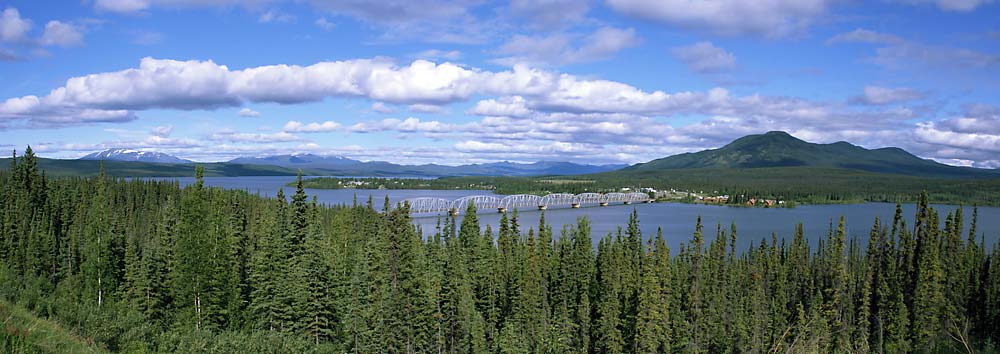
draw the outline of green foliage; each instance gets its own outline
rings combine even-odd
[[[965,232],[961,213],[946,215],[943,229],[926,193],[921,197],[914,227],[907,227],[899,209],[891,224],[875,219],[866,246],[848,238],[842,218],[817,245],[809,245],[800,225],[791,241],[771,236],[737,254],[736,226],[715,225],[715,237],[699,218],[690,241],[671,256],[663,234],[642,235],[635,210],[626,225],[594,246],[588,218],[563,227],[557,236],[543,219],[525,232],[516,212],[502,216],[498,229],[482,228],[472,204],[462,220],[447,216],[427,239],[414,224],[404,203],[381,214],[369,203],[329,207],[310,202],[299,182],[289,204],[281,190],[275,200],[203,186],[201,168],[196,169],[197,182],[181,190],[176,183],[109,178],[46,178],[29,152],[0,177],[0,316],[5,321],[0,346],[5,352],[182,352],[186,353],[331,352],[549,353],[928,352],[995,351],[1000,339],[1000,250]]]
[[[54,353],[102,353],[106,351],[85,338],[80,338],[58,324],[51,321],[38,318],[23,308],[4,301],[0,301],[0,322],[3,326],[0,330],[0,352],[7,353]]]

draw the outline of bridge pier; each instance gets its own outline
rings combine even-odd
[[[630,205],[631,203],[631,201],[624,201],[624,205]]]
[[[547,206],[545,205],[539,205],[538,208],[540,210],[546,210],[547,208]]]
[[[455,208],[451,208],[453,209],[449,209],[448,213],[452,216],[457,216],[459,215],[459,211]]]
[[[503,207],[498,207],[497,210],[498,208],[498,213],[505,213],[507,212],[507,208]]]
[[[653,199],[649,199],[644,202],[646,203],[653,203],[654,201]]]
[[[603,207],[603,206],[607,206],[608,204],[608,202],[600,202],[599,205]]]
[[[579,208],[581,207],[580,203],[572,203],[571,206],[571,208],[575,208],[573,209]]]

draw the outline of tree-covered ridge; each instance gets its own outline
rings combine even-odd
[[[206,188],[199,182],[182,189],[174,182],[88,178],[46,179],[29,151],[0,176],[0,295],[114,352],[350,352],[545,353],[766,352],[995,352],[1000,338],[1000,269],[997,245],[984,245],[975,228],[963,231],[961,210],[946,216],[943,229],[925,196],[919,205],[915,225],[907,225],[899,211],[893,220],[875,220],[867,244],[846,238],[842,219],[817,245],[810,245],[800,228],[790,241],[768,237],[737,254],[737,227],[716,225],[714,238],[699,222],[690,242],[671,251],[663,234],[642,235],[634,211],[627,225],[593,246],[587,218],[556,231],[542,219],[537,224],[525,225],[515,212],[503,217],[497,230],[482,230],[474,211],[460,219],[446,217],[426,240],[411,222],[406,205],[380,214],[369,201],[348,206],[323,207],[308,199],[300,183],[291,198],[264,199],[244,192]]]
[[[749,135],[739,138],[720,148],[675,155],[638,164],[625,168],[622,172],[635,171],[650,171],[675,169],[722,168],[803,167],[836,168],[870,172],[934,178],[995,178],[1000,177],[996,170],[952,166],[921,158],[899,148],[891,147],[870,150],[842,141],[829,144],[821,144],[806,142],[782,131],[773,131],[763,134]]]

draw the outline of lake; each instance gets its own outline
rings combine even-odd
[[[751,208],[673,203],[652,203],[575,209],[565,208],[550,209],[545,212],[546,219],[558,236],[562,225],[575,224],[578,217],[587,216],[591,219],[594,242],[627,223],[629,214],[633,209],[637,211],[642,231],[645,236],[655,235],[657,228],[661,226],[672,249],[691,239],[698,215],[702,217],[706,241],[715,238],[716,225],[721,224],[726,231],[734,221],[737,226],[737,248],[747,248],[752,240],[756,245],[763,239],[770,240],[772,232],[780,238],[792,238],[797,223],[803,223],[806,237],[812,246],[827,235],[831,219],[835,227],[839,218],[844,215],[848,237],[858,237],[865,244],[875,217],[880,217],[884,225],[891,222],[895,209],[895,203],[875,203],[836,205],[801,205],[795,208]],[[428,197],[451,199],[472,195],[493,194],[489,191],[471,190],[356,190],[350,189],[330,190],[306,189],[307,195],[315,196],[321,204],[350,204],[356,195],[360,202],[365,202],[370,195],[380,209],[387,194],[393,203],[409,198]],[[205,177],[205,186],[248,191],[266,197],[274,196],[282,187],[289,198],[295,189],[284,185],[295,180],[295,176],[262,176],[258,177]],[[1000,232],[1000,207],[979,207],[978,233],[990,244],[996,243]],[[525,233],[529,227],[537,227],[540,213],[537,209],[519,212],[519,223]],[[421,226],[425,234],[433,234],[438,217],[416,217],[413,222]],[[483,212],[479,214],[482,227],[489,224],[496,230],[501,214],[494,212]],[[916,208],[913,204],[903,205],[903,212],[908,226],[912,227]],[[939,211],[942,224],[947,213],[959,207],[954,205],[933,205]],[[966,233],[971,223],[972,207],[967,206],[963,209]],[[176,180],[183,186],[193,183],[194,177],[158,178],[164,180]]]

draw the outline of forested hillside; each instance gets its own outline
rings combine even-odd
[[[899,148],[889,147],[869,150],[843,141],[829,144],[821,144],[806,142],[782,131],[773,131],[763,134],[749,135],[739,138],[720,148],[675,155],[638,164],[625,168],[622,172],[637,171],[662,171],[666,170],[711,168],[726,169],[747,169],[772,167],[796,167],[831,168],[932,178],[961,178],[968,179],[979,178],[994,179],[1000,176],[996,170],[952,166],[921,158]]]
[[[938,215],[922,197],[914,225],[907,225],[899,211],[893,220],[874,220],[868,240],[847,239],[842,219],[819,244],[810,245],[800,230],[790,241],[762,235],[737,235],[737,225],[703,228],[699,219],[696,231],[680,249],[669,250],[664,235],[640,235],[636,213],[617,234],[604,237],[595,249],[586,217],[556,232],[543,220],[526,222],[513,213],[502,218],[499,229],[482,231],[473,209],[461,220],[446,217],[426,240],[413,225],[405,204],[386,213],[376,212],[371,201],[327,208],[310,201],[299,184],[291,199],[265,199],[242,192],[205,188],[199,181],[182,189],[174,182],[93,178],[45,178],[31,154],[14,160],[7,172],[0,172],[0,295],[110,351],[199,353],[313,352],[580,353],[720,353],[997,352],[1000,339],[1000,269],[997,245],[984,245],[976,229],[962,230],[964,214]],[[752,243],[746,252],[736,253],[736,243]]]

